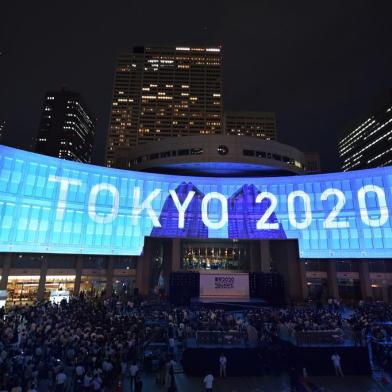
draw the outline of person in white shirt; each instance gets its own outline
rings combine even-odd
[[[212,374],[210,373],[206,375],[203,381],[203,382],[205,386],[206,392],[212,392],[213,388],[213,384],[214,378]]]
[[[336,376],[344,377],[344,375],[341,366],[341,357],[336,353],[335,353],[331,356],[331,360],[333,364],[335,371]]]
[[[135,361],[134,361],[130,367],[131,385],[131,389],[133,392],[135,384],[136,376],[139,370],[138,366]]]
[[[84,387],[86,391],[87,390],[91,387],[93,378],[90,372],[89,371],[84,375],[83,386]]]
[[[219,358],[219,361],[220,377],[226,378],[227,376],[227,358],[222,352]]]
[[[58,374],[56,376],[56,391],[64,391],[65,389],[65,385],[67,378],[67,377],[63,371],[61,369]]]
[[[96,374],[93,379],[91,384],[93,388],[93,391],[101,391],[102,384],[102,380],[100,376],[97,374]]]

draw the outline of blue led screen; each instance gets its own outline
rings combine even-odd
[[[135,172],[88,165],[57,159],[7,147],[0,145],[0,252],[25,252],[114,255],[141,255],[145,237],[216,238],[249,239],[298,239],[300,258],[379,258],[392,257],[392,235],[391,224],[392,202],[392,167],[343,173],[269,178],[221,178],[177,176]]]

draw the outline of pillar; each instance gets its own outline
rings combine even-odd
[[[172,259],[171,262],[172,268],[172,272],[175,272],[180,271],[181,267],[181,239],[179,238],[175,238],[171,240],[172,244],[172,250],[171,255]]]
[[[332,259],[330,259],[329,261],[328,259],[327,272],[327,280],[329,297],[335,299],[339,299],[338,283],[337,278],[336,265],[336,261]]]
[[[298,249],[298,242],[295,240],[287,240],[283,241],[275,240],[271,242],[271,251],[277,272],[283,276],[285,287],[285,295],[287,300],[304,300],[304,295],[300,275],[300,263]]]
[[[308,298],[309,295],[307,282],[306,279],[306,275],[305,262],[300,260],[299,261],[299,275],[302,293],[302,298],[304,299]]]
[[[362,299],[366,299],[372,297],[372,293],[370,281],[369,266],[368,260],[359,260],[359,275],[361,292],[362,296]]]
[[[3,254],[3,263],[2,274],[0,282],[0,290],[6,290],[7,288],[8,283],[8,279],[11,267],[12,255],[11,253],[5,253],[7,254]]]
[[[390,302],[389,299],[389,286],[387,285],[383,285],[382,288],[382,298],[385,303],[389,303]]]
[[[42,260],[40,272],[40,277],[38,287],[37,296],[37,300],[40,301],[44,299],[46,280],[46,279],[48,268],[48,261],[46,257],[44,256]]]
[[[262,264],[261,259],[261,254],[260,250],[261,244],[262,241],[251,241],[250,244],[250,272],[261,272],[261,268]]]
[[[81,279],[83,264],[83,255],[78,255],[76,259],[76,264],[75,269],[76,271],[75,276],[74,291],[73,295],[76,297],[79,296],[81,283]]]
[[[261,267],[261,271],[265,273],[269,273],[271,269],[271,260],[270,245],[270,241],[268,240],[264,240],[259,242],[260,244],[260,249]]]
[[[114,265],[114,256],[109,256],[108,259],[106,270],[106,297],[111,297],[113,293],[113,285]]]
[[[150,279],[152,256],[152,247],[151,238],[147,237],[144,244],[143,253],[138,259],[137,263],[136,280],[136,286],[138,289],[140,295],[148,295],[150,290]]]

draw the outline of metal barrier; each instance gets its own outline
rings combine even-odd
[[[243,342],[243,334],[237,331],[233,330],[227,331],[196,331],[196,343],[199,344],[228,345],[238,344]]]
[[[343,331],[340,329],[333,330],[322,330],[300,331],[295,331],[294,335],[296,343],[299,346],[315,345],[324,344],[328,344],[332,345],[341,344],[344,342],[343,337]]]

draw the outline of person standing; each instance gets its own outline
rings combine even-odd
[[[135,384],[135,392],[142,392],[143,384],[142,379],[139,371],[136,377]]]
[[[61,369],[56,376],[56,386],[55,388],[56,392],[61,392],[65,391],[65,389],[67,378],[66,374],[64,373],[63,369]]]
[[[206,392],[212,392],[213,390],[213,384],[214,378],[212,374],[210,373],[208,373],[205,377],[203,381],[203,384],[204,382]]]
[[[335,371],[336,376],[344,377],[344,376],[341,365],[341,357],[336,353],[335,353],[331,356],[331,360],[333,364]]]
[[[220,377],[225,378],[227,377],[227,357],[222,353],[221,352],[219,359],[219,369]]]
[[[131,391],[135,390],[134,389],[136,378],[136,376],[139,370],[139,368],[136,362],[137,361],[133,361],[132,365],[130,367],[131,386]]]

